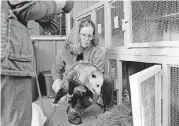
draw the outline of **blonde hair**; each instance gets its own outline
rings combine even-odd
[[[97,31],[95,25],[92,21],[88,19],[83,19],[85,20],[81,20],[81,21],[76,23],[76,24],[71,30],[66,42],[65,43],[65,48],[73,55],[77,55],[81,53],[82,51],[80,43],[81,39],[80,41],[80,35],[79,35],[81,28],[90,26],[90,25],[92,26],[94,30],[93,35],[93,37],[91,41],[92,46],[94,46],[98,45],[99,41]]]

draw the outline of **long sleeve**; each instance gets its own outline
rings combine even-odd
[[[57,79],[61,79],[62,81],[63,77],[63,74],[65,70],[65,66],[66,64],[64,60],[63,62],[61,55],[61,51],[59,51],[53,64],[52,69],[52,76],[54,81]]]
[[[30,2],[33,3],[32,5],[27,7],[28,8],[22,9],[24,10],[17,11],[18,18],[22,21],[26,21],[27,22],[30,20],[41,20],[42,18],[48,21],[49,18],[49,20],[53,19],[54,15],[57,14],[61,13],[62,9],[64,11],[62,12],[68,13],[72,10],[74,6],[74,2],[73,0],[69,1],[61,1],[57,0],[47,1],[22,1],[18,2],[10,0],[9,0],[10,4],[15,7],[16,5],[16,8],[23,6],[24,6]]]
[[[104,55],[102,49],[98,49],[100,50],[96,50],[93,55],[92,60],[93,63],[99,67],[102,71],[103,73],[104,71]]]
[[[42,18],[49,16],[53,14],[55,14],[56,10],[56,3],[52,1],[36,1],[35,3],[23,10],[18,12],[17,13],[19,20],[25,21],[28,22],[30,20],[40,20]]]

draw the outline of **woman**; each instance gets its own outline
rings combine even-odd
[[[85,19],[75,25],[72,29],[64,46],[58,53],[55,61],[52,68],[52,76],[54,80],[52,87],[56,93],[59,89],[63,78],[63,73],[71,67],[76,62],[81,60],[85,61],[90,62],[96,65],[103,71],[104,71],[104,55],[102,50],[98,45],[98,38],[97,31],[94,24],[91,20]],[[114,83],[112,79],[109,75],[104,74],[104,81],[103,86],[105,87],[103,91],[102,92],[102,99],[100,96],[97,102],[100,106],[104,104],[103,103],[104,101],[107,106],[105,107],[111,107],[113,103],[113,102]]]

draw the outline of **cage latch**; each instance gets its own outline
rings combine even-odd
[[[126,19],[122,19],[122,30],[125,32],[127,29],[127,25],[128,21]]]

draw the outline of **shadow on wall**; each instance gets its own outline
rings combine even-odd
[[[130,76],[134,74],[150,67],[156,64],[150,63],[137,62],[133,62],[123,61],[122,64],[122,69],[123,73],[122,71],[123,75],[122,74],[123,78],[122,76],[123,80],[123,90],[126,89],[130,92],[130,87],[129,76]]]
[[[42,73],[41,71],[38,77],[39,84],[40,86],[41,93],[43,96],[47,96],[49,98],[54,98],[55,97],[55,93],[53,89],[52,90],[53,79],[51,73],[51,71],[43,71]]]

